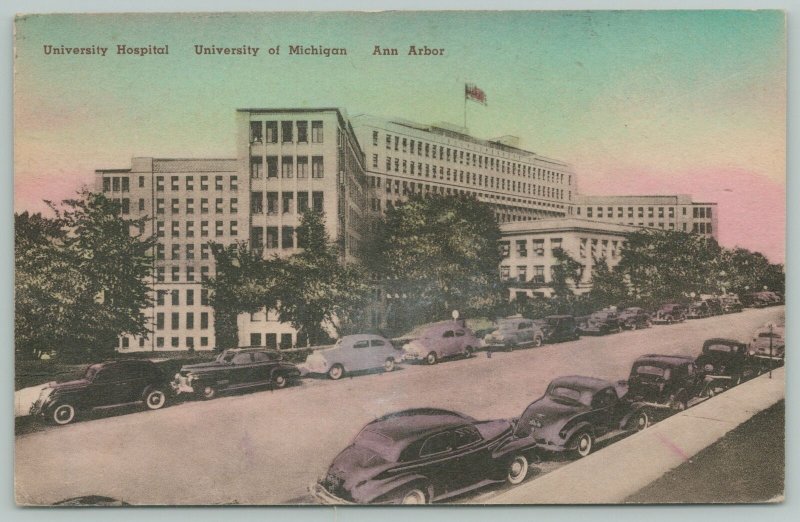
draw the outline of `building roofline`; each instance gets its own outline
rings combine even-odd
[[[558,218],[511,222],[498,225],[503,236],[510,235],[531,233],[535,232],[576,231],[625,234],[650,228],[641,226],[629,225],[569,217],[567,218]]]

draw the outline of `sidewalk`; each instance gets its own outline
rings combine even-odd
[[[704,449],[718,442],[729,432],[747,421],[755,415],[775,405],[784,398],[785,368],[774,371],[772,380],[765,374],[674,416],[591,455],[522,485],[481,501],[487,504],[607,504],[627,502],[650,484],[687,462]]]

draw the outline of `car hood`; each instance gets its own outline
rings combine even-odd
[[[491,420],[478,422],[473,425],[477,428],[484,440],[489,441],[510,433],[513,426],[510,420],[503,419]]]
[[[76,380],[68,381],[57,383],[52,383],[50,386],[56,391],[67,391],[75,389],[79,389],[84,388],[90,385],[92,383],[88,379],[82,378]]]
[[[192,364],[193,365],[185,365],[181,367],[181,372],[190,371],[201,371],[214,369],[217,368],[226,367],[229,365],[213,361],[212,362]]]

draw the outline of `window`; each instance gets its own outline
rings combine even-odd
[[[207,266],[202,266],[201,269],[201,281],[205,282],[206,281],[208,280],[209,276],[209,267]]]
[[[420,450],[420,456],[423,457],[447,452],[452,450],[455,445],[454,437],[452,432],[448,431],[449,432],[440,433],[429,437],[423,444]]]
[[[201,198],[200,208],[200,212],[203,214],[207,214],[209,210],[208,199],[206,198]]]
[[[114,177],[112,178],[113,184],[112,183],[113,191],[119,191],[120,189],[120,178],[118,177]]]
[[[272,215],[277,214],[278,210],[277,208],[278,204],[278,192],[267,192],[266,196],[267,204],[267,214]]]
[[[186,201],[186,213],[189,214],[193,214],[194,212],[194,199],[189,197]]]
[[[111,191],[111,179],[107,177],[103,177],[103,192],[107,192]]]
[[[171,237],[175,238],[180,237],[179,227],[180,223],[179,221],[172,221],[171,226]]]
[[[277,143],[277,139],[278,131],[277,121],[268,121],[265,123],[266,137],[266,143]]]
[[[527,257],[528,252],[527,249],[527,240],[517,240],[516,243],[517,256],[520,257]]]
[[[209,313],[207,312],[201,312],[200,319],[200,329],[208,329],[209,325]]]
[[[297,179],[303,179],[307,178],[308,174],[308,156],[297,156]]]
[[[267,156],[267,178],[278,178],[278,156]]]
[[[298,198],[297,207],[298,213],[302,213],[309,208],[309,193],[302,191],[297,193]]]
[[[231,176],[230,179],[230,190],[233,191],[238,191],[238,177],[236,176]]]
[[[500,241],[499,243],[501,255],[504,258],[509,256],[510,245],[510,241]]]
[[[200,343],[201,347],[206,347],[210,344],[209,343],[208,337],[201,337],[200,339]]]
[[[377,146],[378,144],[378,131],[373,131],[372,134],[373,146]]]
[[[259,179],[263,177],[263,161],[262,157],[259,156],[255,157],[251,157],[250,172],[251,170],[251,178],[255,179]]]
[[[186,224],[186,237],[189,238],[193,238],[194,236],[194,222],[192,221],[187,221]]]
[[[174,289],[172,290],[171,291],[171,302],[172,306],[179,306],[180,304],[180,297],[179,290],[175,289]]]
[[[324,173],[323,156],[313,156],[312,159],[312,178],[324,178]]]
[[[180,245],[178,244],[173,244],[171,248],[171,258],[172,260],[176,260],[180,259]],[[158,245],[162,247],[164,246],[162,245]]]
[[[186,267],[186,273],[187,281],[190,282],[195,282],[194,266],[190,265]]]
[[[520,282],[526,282],[527,280],[527,267],[523,265],[519,265],[521,266],[517,266],[518,280]]]
[[[200,191],[204,191],[208,190],[208,176],[205,176],[205,175],[200,177]]]
[[[130,210],[130,199],[128,198],[122,198],[121,203],[121,213],[124,214],[129,214]]]
[[[201,237],[208,237],[208,221],[201,221],[201,226],[200,231]]]
[[[282,349],[287,349],[291,348],[292,344],[292,335],[287,333],[283,333],[285,334],[281,334],[280,340],[280,344],[279,348]]]
[[[164,282],[165,280],[165,267],[157,267],[156,270],[156,278],[157,282]]]
[[[206,289],[201,289],[201,305],[206,306],[210,305],[209,304],[209,291]],[[202,322],[202,318],[201,316],[201,320]]]
[[[251,333],[250,336],[250,341],[249,345],[252,346],[261,346],[261,343],[262,337],[261,333]]]
[[[317,143],[323,143],[323,121],[312,121],[312,142]]]
[[[312,198],[313,210],[320,212],[323,212],[324,206],[324,193],[320,191],[314,191],[312,194]]]
[[[179,321],[180,314],[177,312],[172,312],[171,315],[171,329],[175,330],[179,329],[180,319]]]
[[[165,249],[164,245],[159,243],[160,244],[156,244],[156,259],[159,260],[164,260],[165,258]]]
[[[251,192],[251,214],[263,214],[263,192],[257,191],[259,192]]]
[[[157,292],[156,290],[156,302],[158,306],[164,306],[165,304],[165,294],[166,292],[162,290],[158,290]]]
[[[179,346],[179,337],[171,337],[171,347],[174,348],[178,348]]]
[[[545,283],[544,272],[544,265],[537,265],[533,267],[532,281],[535,283]]]
[[[238,222],[235,220],[231,220],[229,226],[229,232],[231,236],[237,236],[238,234]]]
[[[234,214],[238,212],[238,198],[231,198],[230,201],[230,212]]]
[[[193,176],[187,176],[185,180],[186,188],[187,191],[192,191],[194,190],[194,186],[193,182],[194,180]]]
[[[178,191],[179,189],[179,177],[177,176],[171,176],[171,190],[174,191]]]
[[[533,251],[535,255],[539,257],[544,256],[544,239],[534,239],[533,241],[532,239],[533,247]]]
[[[191,306],[195,305],[194,304],[194,290],[192,289],[187,289],[186,292],[186,305]]]
[[[284,249],[294,248],[294,231],[293,227],[287,226],[283,226],[281,232],[281,247]]]
[[[708,207],[707,209],[706,207],[706,217],[708,218],[712,218],[712,207]]]
[[[262,122],[258,121],[250,121],[250,142],[252,143],[257,142],[261,142],[263,138],[262,131],[263,129]]]
[[[551,253],[553,253],[554,255],[555,250],[563,248],[562,247],[562,238],[552,238],[550,239],[551,249]]]
[[[165,314],[162,312],[160,312],[156,314],[156,329],[158,330],[162,330],[164,329],[165,319]]]
[[[293,157],[289,156],[283,156],[281,160],[281,170],[283,178],[293,178]]]
[[[216,198],[215,201],[215,213],[222,213],[224,212],[223,205],[223,198]]]
[[[156,191],[164,191],[164,177],[162,176],[157,176],[156,179]]]
[[[379,167],[378,166],[378,154],[372,154],[372,166],[375,168]]]
[[[266,248],[278,248],[278,227],[267,227],[266,232]]]
[[[180,276],[179,272],[180,268],[179,266],[172,266],[171,269],[171,278],[172,282],[179,282],[180,280]]]
[[[219,237],[223,235],[223,221],[216,221],[215,224],[215,236]]]
[[[186,329],[194,329],[194,313],[192,312],[187,312],[186,315]]]
[[[288,214],[292,212],[294,194],[291,192],[282,192],[282,214]]]
[[[510,276],[510,267],[506,266],[501,266],[500,269],[500,274],[501,280],[508,280]]]
[[[223,190],[223,177],[218,175],[219,176],[215,176],[215,190],[219,191]]]
[[[121,186],[122,192],[129,192],[130,188],[130,179],[127,177],[122,177],[121,180]]]
[[[297,129],[297,141],[300,143],[308,143],[308,121],[296,121]]]
[[[293,140],[293,121],[281,121],[281,141],[284,143],[291,143]]]

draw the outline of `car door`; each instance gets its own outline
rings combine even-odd
[[[615,414],[615,410],[618,400],[615,390],[610,387],[597,391],[592,400],[592,408],[591,421],[594,426],[596,435],[603,435],[616,428],[614,424]]]
[[[532,324],[528,322],[523,321],[518,324],[517,332],[518,340],[518,344],[525,345],[533,343],[533,333]]]
[[[107,365],[100,369],[93,378],[90,396],[87,398],[87,402],[90,406],[95,407],[108,406],[128,402],[127,398],[128,392],[124,380],[124,369],[119,363]]]
[[[357,371],[375,367],[373,351],[370,347],[370,341],[367,339],[362,339],[353,343],[348,358],[350,362],[349,365],[345,364],[348,369],[352,371]]]
[[[456,352],[454,348],[455,342],[455,330],[447,330],[443,332],[438,344],[436,347],[442,356],[447,356],[451,355]]]
[[[457,329],[455,332],[455,341],[454,345],[453,354],[459,354],[464,352],[467,343],[467,339],[465,330],[461,329]]]
[[[252,352],[253,362],[253,368],[250,377],[253,380],[250,382],[269,383],[271,371],[274,365],[274,361],[268,352]]]
[[[254,381],[258,380],[253,362],[253,353],[237,353],[230,362],[232,363],[227,376],[221,376],[223,380],[228,380],[228,386],[246,385]]]
[[[391,357],[394,358],[394,354],[392,353],[394,350],[390,343],[389,343],[383,339],[370,339],[370,348],[372,364],[372,368],[377,368],[382,366],[387,358]]]
[[[456,447],[459,438],[452,429],[428,436],[421,446],[419,455],[421,466],[419,470],[429,479],[437,497],[460,488],[464,478],[462,474],[462,463],[458,457],[461,452]]]

